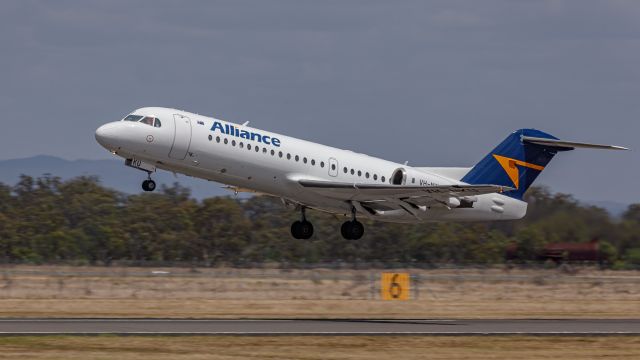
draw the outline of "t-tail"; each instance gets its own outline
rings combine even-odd
[[[573,150],[577,148],[586,148],[620,150],[628,150],[619,146],[564,141],[544,132],[533,129],[520,129],[511,134],[467,173],[461,180],[470,184],[489,184],[506,186],[514,189],[503,194],[521,200],[526,191],[558,152]]]

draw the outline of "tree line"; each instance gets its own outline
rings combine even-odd
[[[101,186],[96,177],[80,177],[65,181],[53,176],[32,177],[23,175],[15,186],[0,184],[0,262],[108,264],[115,262],[194,262],[211,265],[273,262],[318,263],[330,261],[435,264],[497,264],[505,262],[505,247],[515,242],[525,262],[534,260],[537,252],[548,242],[587,242],[597,238],[608,264],[615,268],[640,267],[640,204],[631,205],[620,219],[614,219],[604,209],[581,204],[568,194],[554,193],[543,187],[532,187],[526,194],[529,210],[524,220],[486,223],[433,223],[413,225],[395,224],[362,220],[365,224],[365,237],[356,241],[343,240],[338,229],[344,219],[316,211],[308,211],[308,217],[313,221],[316,232],[311,240],[295,240],[289,234],[290,224],[299,218],[299,213],[285,207],[279,199],[266,196],[257,196],[241,199],[232,196],[207,198],[201,201],[191,199],[189,189],[176,184],[151,193],[129,195]]]

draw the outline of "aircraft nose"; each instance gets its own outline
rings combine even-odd
[[[114,140],[116,140],[116,124],[111,123],[100,126],[96,131],[95,134],[96,141],[101,145],[109,150],[114,150],[110,148],[114,147]]]

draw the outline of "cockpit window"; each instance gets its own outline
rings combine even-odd
[[[161,127],[161,123],[159,119],[154,117],[148,116],[143,118],[142,119],[138,121],[140,122],[151,126],[157,127],[157,128]]]
[[[145,117],[141,120],[139,121],[142,123],[153,126],[154,124],[154,118],[152,117],[147,117],[149,116]]]
[[[161,123],[159,119],[151,116],[132,115],[128,115],[122,120],[125,121],[140,122],[154,127],[159,128],[161,127]]]
[[[122,120],[127,121],[138,121],[143,118],[143,116],[135,115],[129,115]]]

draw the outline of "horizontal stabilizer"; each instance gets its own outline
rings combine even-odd
[[[540,145],[563,149],[564,150],[572,150],[576,148],[589,148],[596,149],[619,150],[628,150],[628,148],[613,145],[591,144],[593,143],[573,142],[554,139],[526,136],[522,136],[521,138],[523,142]]]

